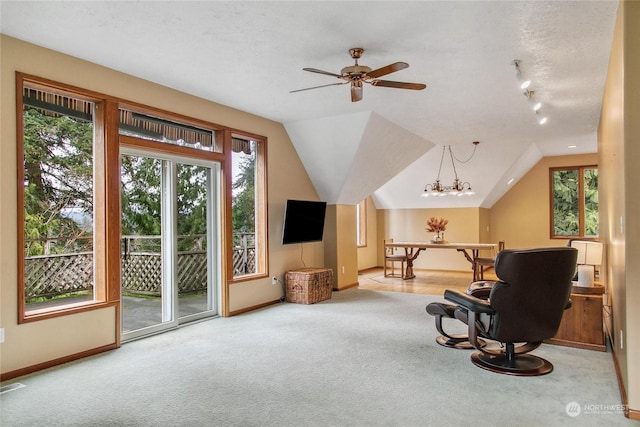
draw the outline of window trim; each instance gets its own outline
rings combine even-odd
[[[215,139],[212,151],[198,149],[188,146],[180,146],[173,144],[169,144],[157,141],[144,139],[138,137],[126,135],[120,135],[116,125],[116,132],[119,138],[124,138],[133,143],[131,144],[163,153],[183,155],[187,157],[198,158],[203,158],[216,162],[224,160],[224,154],[223,135],[224,127],[213,123],[164,110],[144,105],[129,101],[118,99],[118,110],[123,109],[139,114],[152,116],[161,120],[198,128],[215,132]],[[119,120],[119,111],[116,111],[116,121]]]
[[[226,232],[227,236],[226,241],[227,262],[226,267],[227,282],[231,285],[257,279],[269,277],[268,258],[268,210],[267,205],[268,197],[267,190],[268,186],[267,177],[267,138],[256,134],[235,130],[229,130],[224,133],[224,150],[226,161],[229,167],[225,168],[225,193],[226,199],[225,206]],[[231,146],[233,138],[248,139],[256,142],[256,167],[255,171],[256,189],[255,201],[256,205],[256,254],[257,272],[235,277],[233,270],[233,242],[232,197],[233,178],[232,173],[232,151]],[[222,315],[227,316],[228,312]]]
[[[116,308],[116,345],[120,346],[120,215],[119,196],[120,186],[119,163],[121,137],[126,140],[125,144],[136,145],[161,152],[178,148],[181,155],[219,162],[223,179],[220,211],[225,223],[221,228],[222,238],[220,314],[225,317],[230,316],[229,303],[229,288],[231,284],[268,277],[268,246],[267,141],[266,137],[127,100],[20,72],[15,72],[16,100],[17,191],[18,259],[18,324],[25,323],[111,307]],[[94,175],[98,177],[94,183],[95,261],[96,265],[94,291],[94,301],[66,305],[31,314],[25,316],[24,273],[24,201],[23,186],[24,172],[21,166],[24,160],[23,125],[23,90],[25,85],[72,96],[94,102],[97,106],[94,121],[95,146],[94,151]],[[256,178],[261,187],[256,199],[258,220],[256,225],[261,241],[256,257],[259,267],[258,273],[234,279],[232,274],[231,231],[231,141],[232,135],[257,141],[257,154],[263,159],[256,167]],[[207,151],[139,139],[118,134],[119,108],[125,108],[183,123],[216,130],[216,147],[222,147],[221,151]]]
[[[578,238],[584,240],[597,240],[599,236],[585,236],[585,211],[584,188],[584,174],[585,170],[590,169],[598,170],[598,164],[592,165],[582,165],[558,167],[549,167],[549,231],[550,239],[573,239]],[[556,235],[554,232],[554,172],[561,171],[570,171],[573,170],[578,170],[578,211],[579,233],[578,235]]]
[[[108,265],[113,257],[109,255],[114,249],[109,237],[113,232],[113,223],[106,207],[107,194],[112,190],[113,179],[109,180],[106,172],[113,159],[113,141],[106,133],[108,118],[108,98],[91,91],[16,72],[16,120],[17,195],[18,303],[18,324],[41,320],[103,308],[117,305],[119,298],[112,287],[114,281]],[[94,300],[85,302],[68,304],[29,312],[25,310],[24,207],[24,167],[24,133],[23,118],[24,104],[23,93],[25,86],[41,89],[48,92],[66,95],[95,103],[94,124],[94,243]],[[119,255],[119,244],[114,247]],[[119,192],[119,182],[114,189]],[[115,257],[119,266],[119,257]]]

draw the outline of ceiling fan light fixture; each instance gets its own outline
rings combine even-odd
[[[351,99],[353,103],[362,100],[362,82],[375,86],[404,89],[417,90],[421,90],[426,88],[426,84],[379,80],[378,78],[409,67],[409,64],[402,62],[397,62],[373,70],[367,66],[358,64],[358,60],[362,55],[365,49],[359,48],[353,48],[348,51],[350,55],[356,64],[342,68],[340,74],[329,72],[314,68],[303,68],[303,71],[307,71],[330,76],[343,80],[342,82],[289,91],[290,93],[299,92],[329,86],[351,83]]]
[[[351,82],[351,98],[352,102],[356,102],[361,101],[363,97],[362,82],[361,80],[355,80]]]

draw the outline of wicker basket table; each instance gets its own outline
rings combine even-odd
[[[333,285],[333,273],[332,269],[316,268],[305,268],[303,269],[293,270],[286,272],[285,280],[286,288],[286,301],[289,302],[304,304],[311,304],[331,298]]]

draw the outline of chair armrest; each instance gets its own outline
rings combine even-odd
[[[458,291],[452,290],[445,290],[444,297],[446,299],[468,309],[469,310],[478,313],[494,314],[495,310],[491,307],[487,301]]]
[[[496,282],[492,281],[482,280],[484,281],[477,281],[470,284],[467,289],[466,294],[476,297],[481,299],[488,300],[491,291]]]

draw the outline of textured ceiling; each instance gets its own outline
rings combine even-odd
[[[2,33],[283,123],[320,196],[330,203],[354,203],[371,194],[379,208],[491,206],[508,188],[506,181],[519,178],[543,156],[595,152],[597,129],[617,6],[615,1],[566,2],[562,1],[348,2],[193,2],[120,2],[1,1]],[[294,93],[290,90],[334,83],[336,78],[302,71],[304,66],[336,73],[353,62],[347,51],[354,46],[366,49],[359,63],[375,69],[397,61],[409,62],[409,68],[383,77],[387,80],[427,83],[427,90],[413,91],[364,85],[364,101],[351,103],[348,84]],[[477,195],[463,198],[420,198],[424,185],[436,179],[442,146],[451,144],[458,159],[469,157],[475,140],[481,142],[473,159],[456,167],[461,179],[471,182]],[[514,59],[520,59],[523,75],[533,80],[532,88],[550,121],[541,127],[515,78]],[[453,180],[451,168],[443,167],[442,182]]]

